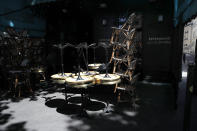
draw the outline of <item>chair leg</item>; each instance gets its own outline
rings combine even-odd
[[[121,97],[120,99],[121,95],[121,92],[118,93],[117,101],[119,104]]]
[[[134,111],[137,109],[136,104],[136,92],[135,87],[133,87],[132,94],[132,105],[134,109]]]
[[[65,98],[66,104],[68,104],[68,100],[67,91],[67,87],[65,85]]]
[[[26,85],[28,88],[30,93],[34,92],[33,91],[31,87],[30,80],[28,79],[26,79]]]
[[[45,73],[40,73],[40,74],[42,77],[44,79],[39,81],[46,81]]]
[[[19,90],[18,93],[18,97],[22,96],[21,95],[21,87],[19,85],[18,90]]]
[[[45,74],[43,72],[42,75],[45,82],[46,79]]]
[[[16,75],[14,86],[14,96],[15,98],[16,91],[18,84],[18,79]]]

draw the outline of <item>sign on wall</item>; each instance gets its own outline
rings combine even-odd
[[[190,22],[187,23],[184,28],[184,32],[183,45],[183,53],[186,57],[186,61],[194,62],[195,56],[196,38],[197,40],[197,18],[194,19]]]

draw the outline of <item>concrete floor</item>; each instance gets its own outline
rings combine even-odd
[[[159,131],[182,131],[183,121],[184,106],[185,90],[185,79],[183,79],[179,86],[178,110],[174,110],[173,105],[173,91],[170,85],[166,84],[162,85],[158,84],[143,83],[139,83],[137,91],[139,100],[138,99],[136,111],[127,103],[121,103],[117,104],[114,98],[116,98],[112,93],[106,92],[103,93],[96,89],[99,92],[93,92],[91,95],[91,104],[86,106],[86,111],[82,111],[80,107],[80,95],[74,95],[69,99],[70,103],[69,105],[66,105],[62,88],[58,88],[53,85],[48,84],[44,83],[40,86],[39,90],[35,91],[31,97],[11,99],[5,95],[1,98],[0,105],[0,131],[111,131],[109,130],[118,131]],[[197,127],[194,122],[196,120],[197,116],[196,104],[193,105],[192,110],[192,131],[196,131]],[[108,114],[104,111],[106,103],[106,100],[110,102],[111,111]],[[197,101],[196,95],[193,100],[193,103]]]

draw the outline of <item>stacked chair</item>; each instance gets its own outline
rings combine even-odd
[[[33,92],[32,87],[31,75],[32,73],[36,73],[41,74],[45,79],[44,75],[44,71],[40,68],[42,63],[41,64],[42,58],[40,57],[41,55],[42,50],[40,47],[42,39],[30,38],[27,33],[27,31],[24,31],[18,32],[13,29],[14,28],[8,27],[5,32],[1,33],[1,42],[2,46],[0,47],[4,49],[3,53],[2,54],[4,58],[4,68],[7,72],[8,76],[7,78],[9,83],[9,90],[12,91],[14,96],[20,97],[22,92],[23,93],[27,90],[31,93]],[[24,88],[20,88],[22,87],[26,87],[26,89]],[[24,91],[21,90],[23,89]]]
[[[132,13],[128,18],[124,24],[119,28],[115,27],[112,27],[113,30],[112,35],[110,40],[110,44],[111,44],[113,48],[111,58],[109,62],[113,64],[113,73],[118,75],[121,76],[121,83],[116,84],[115,88],[114,93],[118,92],[118,102],[121,102],[121,97],[120,99],[121,93],[123,89],[124,92],[128,92],[128,93],[131,97],[130,102],[134,105],[135,105],[136,95],[135,91],[136,87],[136,82],[139,76],[140,75],[136,73],[136,67],[138,60],[137,56],[136,58],[138,52],[137,48],[139,43],[135,41],[136,37],[136,22],[137,18],[135,13]],[[121,91],[117,91],[120,90],[122,90]]]

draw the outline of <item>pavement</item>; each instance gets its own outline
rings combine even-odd
[[[186,81],[184,78],[179,85],[178,107],[175,111],[173,100],[174,98],[172,85],[165,83],[151,83],[142,81],[137,84],[137,96],[135,108],[131,103],[124,101],[117,103],[117,95],[113,93],[113,86],[109,87],[102,87],[100,86],[90,89],[90,96],[91,100],[85,105],[85,109],[81,107],[81,94],[69,93],[69,103],[66,104],[64,92],[64,88],[61,88],[49,82],[44,82],[38,85],[38,89],[31,95],[24,96],[21,98],[13,98],[3,92],[0,102],[0,131],[111,131],[176,131],[182,131],[183,127],[184,102],[185,98],[185,87]],[[192,107],[191,131],[196,131],[197,127],[195,123],[197,119],[197,97],[193,96]],[[130,99],[129,95],[123,91],[121,99],[128,100]],[[108,101],[109,102],[108,111],[106,113],[106,107]]]

